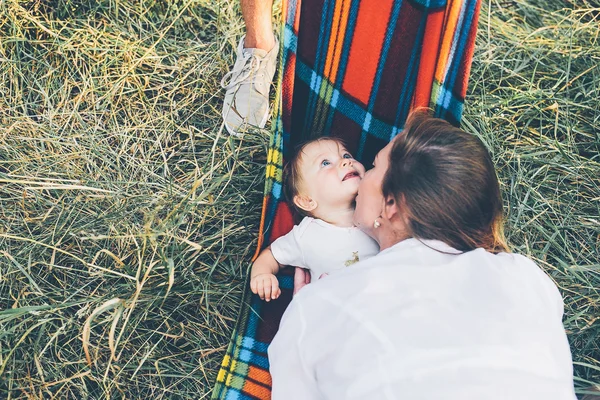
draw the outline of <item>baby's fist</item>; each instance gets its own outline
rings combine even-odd
[[[251,289],[253,293],[258,294],[261,299],[268,301],[276,299],[280,296],[281,292],[278,281],[275,275],[268,273],[263,273],[265,274],[260,274],[251,278],[250,285]]]

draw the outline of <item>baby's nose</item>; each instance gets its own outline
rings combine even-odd
[[[342,167],[344,167],[348,166],[352,164],[350,159],[343,158],[341,164]]]

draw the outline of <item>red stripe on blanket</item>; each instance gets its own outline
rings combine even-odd
[[[445,10],[441,9],[440,11],[432,12],[427,18],[420,63],[415,92],[413,99],[413,107],[429,107],[431,92],[439,51],[442,31],[441,27],[444,21],[444,14]]]
[[[360,3],[359,9],[346,71],[342,87],[344,91],[365,105],[368,104],[387,27],[387,22],[390,18],[393,0],[382,0],[380,1],[365,1]]]
[[[282,95],[282,122],[284,131],[290,132],[292,127],[292,113],[293,97],[295,80],[294,80],[296,65],[296,55],[292,52],[288,52],[287,66],[283,72],[283,79],[281,97]]]
[[[263,386],[257,384],[250,380],[245,380],[243,388],[243,392],[244,392],[253,396],[260,399],[271,399],[271,390]]]
[[[293,216],[288,204],[284,202],[280,202],[277,207],[274,219],[272,223],[272,227],[268,243],[271,243],[278,238],[288,233],[292,228],[294,224]]]
[[[272,382],[270,373],[267,371],[257,367],[253,366],[249,366],[248,373],[248,378],[252,379],[258,382],[260,382],[266,385],[271,386]]]

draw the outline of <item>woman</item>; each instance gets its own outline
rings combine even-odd
[[[381,252],[373,258],[307,286],[294,299],[283,317],[279,331],[269,349],[274,399],[550,399],[574,399],[570,348],[562,325],[563,303],[556,286],[533,262],[522,256],[508,253],[502,232],[502,206],[498,182],[490,157],[480,140],[441,120],[431,118],[423,113],[415,113],[409,118],[404,131],[377,154],[374,166],[361,181],[355,214],[355,223],[380,244]]]

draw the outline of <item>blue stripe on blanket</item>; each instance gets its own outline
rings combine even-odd
[[[392,40],[400,13],[400,11],[403,1],[396,1],[389,20],[387,24],[385,38],[382,49],[372,90],[370,96],[368,107],[369,113],[372,113],[375,106],[376,99],[379,92],[379,88],[383,74]],[[358,148],[357,157],[362,159],[362,155],[367,138],[369,136],[368,127],[363,127]],[[394,133],[394,126],[390,132],[390,138]]]
[[[258,366],[266,370],[269,370],[269,365],[268,358],[264,356],[255,353],[251,351],[246,349],[241,349],[240,353],[238,358],[243,362]]]
[[[277,275],[279,283],[280,288],[285,289],[293,289],[293,278],[292,276],[284,275],[278,274],[280,275]]]
[[[311,131],[314,120],[317,107],[315,106],[319,96],[324,63],[326,58],[328,45],[327,34],[331,31],[332,13],[330,1],[324,1],[320,25],[319,38],[315,55],[314,67],[312,68],[313,72],[310,83],[311,94],[309,96],[307,104],[307,112],[305,116],[304,126]]]
[[[351,4],[350,10],[348,15],[348,19],[346,27],[343,46],[339,64],[338,71],[336,79],[335,86],[337,88],[341,87],[345,74],[348,63],[349,54],[351,49],[351,44],[353,39],[360,2],[362,0],[353,0]]]
[[[242,346],[247,349],[254,350],[265,353],[267,353],[268,345],[268,344],[262,342],[256,341],[253,337],[249,337],[248,336],[244,337],[242,342]]]
[[[289,52],[293,53],[297,53],[297,37],[293,32],[293,28],[289,25],[285,26],[283,42],[284,49],[285,49]],[[287,60],[287,57],[283,57],[284,60]]]
[[[369,134],[379,139],[388,140],[396,130],[390,125],[373,116],[371,113],[368,113],[359,105],[339,91],[334,91],[336,98],[335,107],[331,104],[332,108],[338,111],[353,121],[360,126],[365,126],[365,121],[369,120]],[[297,77],[310,86],[313,78],[313,70],[300,60],[297,60],[296,71]],[[310,91],[314,91],[312,87]]]
[[[242,393],[239,390],[229,387],[227,389],[227,394],[225,398],[225,400],[255,400],[255,398],[250,396],[248,396]]]

